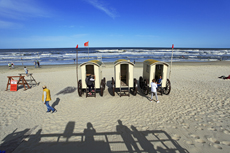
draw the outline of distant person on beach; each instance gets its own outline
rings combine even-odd
[[[223,78],[225,80],[226,79],[230,79],[230,75],[227,77],[223,76],[217,77],[219,78]]]
[[[8,66],[10,70],[11,68],[11,63],[8,63]]]
[[[38,60],[37,63],[38,67],[40,67],[40,64]]]
[[[24,70],[26,74],[27,77],[28,75],[28,71],[26,67],[27,66],[24,66]]]
[[[43,103],[44,101],[44,103],[47,107],[47,112],[51,112],[52,110],[52,114],[53,113],[58,111],[49,105],[49,101],[51,100],[51,96],[50,91],[45,85],[41,88],[43,88],[42,101]]]
[[[157,93],[157,84],[155,79],[153,79],[151,83],[151,103],[153,100],[153,93],[154,93],[158,104],[160,101],[158,100]]]
[[[14,63],[11,63],[11,67],[14,68]]]
[[[37,64],[37,63],[38,62],[34,61],[35,69]]]
[[[135,65],[135,61],[134,59],[134,63]]]
[[[88,88],[89,86],[89,93],[87,94],[92,95],[91,90],[92,87],[92,92],[95,92],[94,89],[95,76],[91,75],[90,74],[87,78],[86,76],[86,83]]]

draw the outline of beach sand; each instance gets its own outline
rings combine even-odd
[[[207,152],[211,153],[218,152],[229,153],[230,147],[230,81],[217,78],[222,75],[230,75],[230,62],[222,61],[220,62],[190,63],[173,63],[171,78],[171,93],[168,95],[158,96],[160,103],[155,102],[151,103],[149,100],[150,95],[143,95],[140,90],[135,97],[133,95],[121,97],[116,94],[112,97],[109,91],[110,83],[107,84],[102,98],[98,92],[96,98],[83,96],[79,97],[77,92],[76,69],[76,65],[67,65],[41,66],[41,68],[28,67],[29,73],[33,73],[34,78],[39,82],[39,86],[32,85],[32,88],[24,91],[24,88],[20,87],[17,92],[5,91],[7,82],[7,76],[16,76],[20,73],[24,73],[23,67],[15,65],[15,69],[10,69],[6,66],[0,66],[0,129],[0,150],[17,153],[46,152],[113,152],[132,152],[132,150],[139,152],[189,152],[200,153]],[[46,113],[46,107],[42,102],[42,86],[45,85],[50,89],[52,99],[49,103],[58,111],[55,113]],[[105,64],[102,68],[102,73],[108,83],[114,75],[113,64]],[[142,73],[142,63],[136,63],[134,70],[134,77],[138,80]]]

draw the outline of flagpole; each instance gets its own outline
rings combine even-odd
[[[88,46],[88,60],[89,58],[89,44]],[[88,40],[88,42],[89,42],[89,41]]]
[[[77,90],[78,88],[78,44],[76,47],[76,66],[77,80]]]
[[[174,44],[172,45],[172,49],[171,62],[170,71],[169,75],[169,79],[170,81],[171,73],[172,65],[173,53]]]

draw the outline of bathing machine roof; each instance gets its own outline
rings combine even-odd
[[[93,60],[80,64],[80,66],[91,64],[93,65],[97,65],[98,67],[102,65],[102,62],[98,60]]]
[[[134,63],[131,62],[127,60],[123,59],[119,59],[115,61],[114,64],[115,66],[119,64],[126,64],[126,63],[130,64],[134,66]]]
[[[169,64],[165,62],[158,61],[153,59],[148,59],[146,60],[142,63],[149,65],[163,64],[167,66],[169,66]]]

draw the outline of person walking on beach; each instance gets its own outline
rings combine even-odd
[[[42,101],[43,103],[44,101],[44,103],[47,107],[47,112],[51,112],[52,110],[52,114],[53,113],[58,111],[49,105],[49,101],[51,100],[50,90],[48,89],[47,88],[45,85],[41,88],[43,88]]]
[[[37,64],[37,63],[38,62],[34,61],[35,69]]]
[[[40,65],[39,61],[37,61],[38,69],[40,66]]]
[[[151,102],[153,102],[153,93],[154,93],[158,104],[160,101],[158,100],[157,93],[157,84],[155,79],[153,79],[151,83]]]

